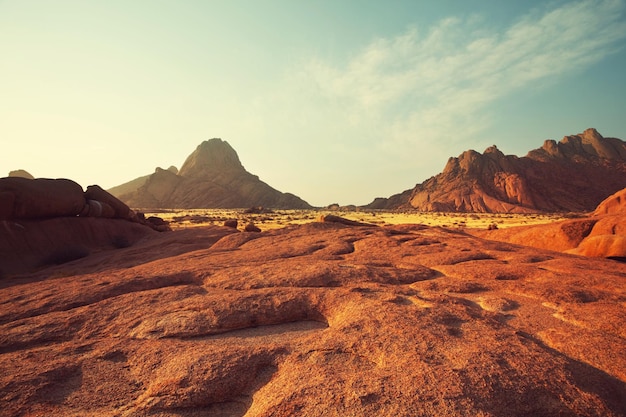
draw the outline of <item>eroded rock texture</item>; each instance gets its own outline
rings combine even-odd
[[[542,147],[531,151],[525,156],[505,155],[495,146],[488,147],[482,154],[471,149],[456,157],[450,158],[442,172],[409,190],[386,199],[378,198],[367,206],[371,208],[412,208],[425,211],[517,213],[548,212],[584,212],[593,210],[602,200],[626,186],[626,143],[616,138],[604,138],[594,129],[588,129],[578,135],[566,136],[559,142],[552,140],[545,141]]]
[[[499,230],[493,230],[471,231],[474,235],[485,238],[569,253],[592,257],[600,257],[611,258],[626,261],[626,189],[623,189],[603,200],[591,215],[581,218],[546,224],[517,227]]]
[[[626,414],[626,265],[610,260],[585,258],[485,240],[454,231],[417,225],[388,226],[348,225],[337,222],[320,222],[268,232],[243,234],[229,227],[197,228],[156,235],[131,247],[97,255],[30,275],[0,281],[0,415],[111,416],[334,416],[363,415],[398,416],[618,416]]]

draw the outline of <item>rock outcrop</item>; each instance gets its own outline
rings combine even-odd
[[[541,148],[529,152],[525,157],[505,155],[494,146],[490,147],[482,154],[472,150],[467,151],[456,158],[450,158],[442,173],[425,181],[412,189],[386,199],[375,199],[368,208],[410,208],[425,211],[521,213],[544,212],[585,212],[593,210],[603,199],[626,186],[626,143],[617,138],[604,138],[594,129],[588,129],[581,134],[563,138],[559,143],[548,139]]]
[[[472,231],[473,235],[495,240],[586,256],[611,258],[626,261],[626,188],[603,200],[591,215],[586,217],[548,224],[517,227],[507,229],[480,231]]]
[[[80,214],[86,205],[86,200],[81,186],[73,181],[66,179],[30,179],[19,177],[0,178],[0,220],[17,219],[36,219],[67,216],[76,216]]]
[[[150,174],[135,179],[128,182],[111,188],[107,190],[107,191],[116,196],[131,194],[143,186],[150,178],[152,174]],[[171,166],[166,170],[174,174],[178,174],[178,170],[175,166]],[[164,171],[162,168],[158,167],[155,169],[155,173],[158,172]]]
[[[49,219],[10,221],[0,221],[0,280],[9,276],[19,275],[34,271],[54,265],[64,264],[105,251],[111,251],[131,246],[142,239],[157,233],[151,228],[145,225],[120,219],[99,217],[58,217]]]
[[[30,179],[34,179],[35,177],[28,172],[22,169],[17,169],[19,170],[14,170],[9,172],[8,177],[17,177]]]
[[[129,191],[130,182],[109,190],[131,207],[152,208],[239,208],[257,206],[276,208],[312,208],[309,204],[292,194],[279,192],[245,170],[236,152],[227,142],[220,139],[212,139],[202,143],[187,159],[179,171],[158,169],[145,180],[137,179],[139,186],[132,191]]]
[[[52,264],[66,263],[83,257],[94,251],[129,246],[155,230],[164,231],[170,229],[165,225],[156,225],[140,216],[111,194],[96,185],[89,186],[85,192],[79,184],[68,179],[29,179],[21,177],[0,177],[0,277],[20,273],[28,272]]]
[[[610,196],[600,203],[592,215],[597,216],[608,214],[626,214],[626,188],[621,190]]]
[[[228,227],[200,227],[160,234],[133,246],[79,260],[16,279],[0,280],[0,416],[113,416],[275,416],[621,416],[626,415],[626,318],[624,308],[626,264],[609,260],[585,258],[476,238],[458,231],[416,225],[374,226],[321,222],[258,233],[242,233]]]

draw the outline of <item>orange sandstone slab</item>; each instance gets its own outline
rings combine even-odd
[[[241,233],[225,227],[202,227],[155,235],[126,248],[115,249],[17,278],[0,280],[0,415],[113,416],[337,416],[356,415],[435,416],[626,415],[626,265],[615,261],[580,257],[478,238],[456,231],[419,225],[373,226],[323,222],[258,233]]]

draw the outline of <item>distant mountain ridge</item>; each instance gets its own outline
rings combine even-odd
[[[149,179],[152,174],[149,174],[135,179],[123,184],[114,187],[108,190],[112,194],[117,196],[131,193],[138,189],[146,183]],[[170,166],[167,170],[176,174],[178,173],[178,169],[174,166]],[[155,169],[155,172],[163,169],[159,167]]]
[[[626,142],[616,138],[604,138],[595,129],[591,128],[580,134],[565,137],[559,142],[547,139],[542,147],[531,151],[524,157],[503,154],[495,145],[488,148],[481,154],[473,150],[464,151],[459,157],[449,159],[443,171],[411,189],[387,198],[377,198],[366,208],[383,209],[409,208],[424,211],[529,213],[536,212],[577,212],[592,211],[605,198],[626,186]]]
[[[8,177],[18,177],[30,179],[34,179],[34,176],[25,170],[21,169],[17,169],[19,170],[14,170],[9,172]]]
[[[152,208],[242,208],[256,206],[287,209],[312,208],[309,204],[293,194],[280,192],[262,181],[258,177],[246,171],[234,149],[225,141],[215,138],[201,143],[186,160],[178,172],[174,166],[167,170],[159,168],[151,175],[139,178],[108,190],[131,207]]]

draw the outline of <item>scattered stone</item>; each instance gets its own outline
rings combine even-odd
[[[226,227],[237,229],[238,225],[238,220],[236,219],[228,219],[230,220],[225,220],[223,225]]]
[[[256,207],[251,207],[245,210],[244,213],[247,214],[260,214],[273,213],[273,210],[259,206],[254,206]]]
[[[146,224],[152,228],[153,229],[160,232],[171,231],[171,229],[168,222],[159,217],[155,216],[151,216],[146,219]]]
[[[351,220],[346,218],[329,214],[321,215],[318,220],[320,222],[327,222],[338,223],[350,226],[373,226],[372,224]]]
[[[261,229],[251,222],[250,222],[245,226],[244,231],[247,232],[261,232]]]

